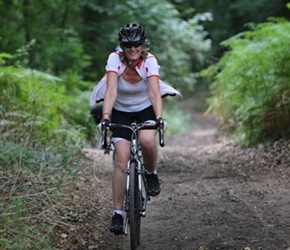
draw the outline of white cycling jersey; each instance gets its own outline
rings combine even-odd
[[[159,76],[159,70],[160,66],[159,66],[155,56],[149,53],[148,57],[142,61],[141,59],[135,68],[138,73],[141,77],[146,84],[147,82],[147,78],[154,76]],[[124,71],[127,65],[120,60],[118,52],[114,52],[110,54],[107,62],[106,69],[107,72],[116,72],[119,77],[118,82],[120,77]],[[90,105],[93,106],[97,103],[103,101],[106,90],[106,74],[101,80],[94,88],[90,98]],[[161,97],[169,96],[178,96],[182,98],[182,94],[169,85],[160,80],[159,79]]]
[[[117,110],[125,112],[137,112],[145,109],[151,105],[151,103],[148,92],[148,85],[146,81],[142,79],[140,82],[132,84],[125,81],[121,75],[118,79],[118,87],[117,92],[118,92],[116,100],[114,104],[114,108]],[[131,104],[133,103],[134,105]]]

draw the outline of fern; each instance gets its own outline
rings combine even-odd
[[[289,78],[290,76],[290,53],[289,49],[290,45],[290,22],[281,18],[270,18],[268,22],[257,25],[251,25],[251,30],[237,35],[222,43],[222,44],[230,49],[221,59],[217,64],[210,67],[201,73],[214,80],[211,86],[211,97],[207,100],[210,106],[209,111],[216,115],[220,120],[222,129],[232,133],[234,137],[243,143],[250,144],[269,139],[274,140],[284,137],[290,137],[289,120],[290,102],[289,103],[290,86]]]
[[[36,71],[12,67],[2,67],[0,78],[1,88],[0,92],[1,114],[0,132],[2,139],[16,141],[22,141],[26,143],[57,141],[63,143],[68,139],[71,134],[68,130],[72,129],[75,136],[79,135],[81,138],[81,133],[75,129],[68,119],[70,119],[69,115],[75,112],[72,107],[72,103],[75,97],[67,95],[65,86],[59,78]],[[67,131],[60,136],[56,131],[63,128]]]

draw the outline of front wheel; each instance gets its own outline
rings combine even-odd
[[[138,179],[137,164],[136,162],[132,162],[130,168],[130,184],[129,191],[130,189],[129,212],[130,234],[130,240],[131,250],[135,250],[137,249],[140,242],[140,230],[141,218],[140,211],[139,196],[141,195],[140,191],[138,187]]]

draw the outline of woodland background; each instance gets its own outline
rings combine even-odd
[[[90,115],[89,98],[92,89],[105,72],[105,66],[108,55],[118,45],[117,34],[120,27],[129,22],[138,22],[145,27],[151,52],[156,55],[161,66],[161,78],[184,93],[184,101],[172,99],[165,100],[164,118],[170,123],[169,133],[186,133],[187,124],[191,118],[188,109],[212,115],[219,121],[220,129],[239,143],[246,146],[258,143],[289,139],[290,133],[290,31],[290,13],[288,0],[229,0],[221,1],[199,0],[150,0],[146,1],[62,0],[0,0],[0,188],[1,192],[0,211],[0,249],[53,249],[53,235],[58,227],[47,218],[53,214],[63,215],[67,212],[61,201],[66,192],[66,187],[72,183],[79,168],[82,148],[89,143],[95,144],[96,127]],[[37,241],[39,248],[34,248]]]

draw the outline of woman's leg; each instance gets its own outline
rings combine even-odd
[[[159,181],[157,173],[157,159],[158,153],[156,140],[155,135],[156,135],[156,131],[152,130],[142,130],[141,132],[140,130],[139,138],[142,150],[142,153],[146,169],[148,171],[146,175],[147,185],[147,193],[148,195],[153,197],[158,195],[159,194],[161,190]]]
[[[113,204],[113,214],[112,221],[110,227],[110,231],[116,234],[123,234],[123,213],[124,197],[126,178],[126,174],[125,170],[130,156],[130,142],[126,140],[122,139],[115,143],[115,161],[114,168],[112,176],[112,182]]]
[[[158,153],[156,139],[156,131],[154,130],[141,130],[139,134],[139,139],[142,151],[142,153],[144,161],[147,171],[152,172],[156,170],[157,166],[157,161]]]
[[[125,189],[126,175],[126,169],[127,163],[130,157],[130,142],[126,140],[121,139],[115,143],[115,148],[116,152],[115,159],[115,164],[113,172],[112,180],[113,202],[113,206],[114,210],[123,210],[124,196]]]

